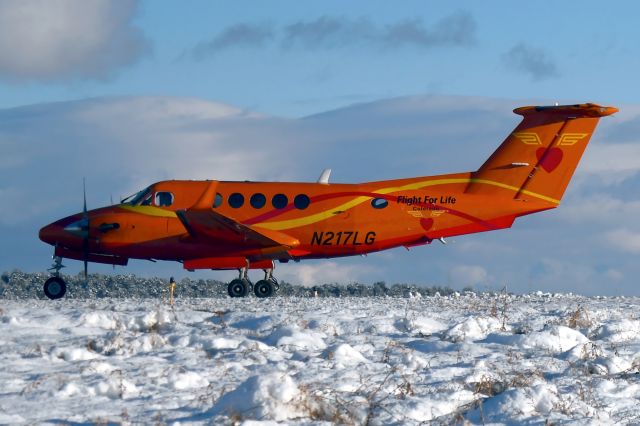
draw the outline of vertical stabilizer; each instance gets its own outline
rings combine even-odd
[[[466,192],[476,194],[497,195],[524,200],[531,199],[548,202],[557,205],[560,201],[583,153],[601,117],[611,115],[619,110],[588,103],[573,105],[551,106],[531,106],[516,108],[514,112],[524,117],[522,121],[472,177]]]

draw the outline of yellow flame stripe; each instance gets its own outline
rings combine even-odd
[[[284,230],[307,225],[324,220],[333,216],[335,211],[346,211],[372,198],[368,196],[359,196],[341,205],[319,213],[300,218],[274,222],[259,223],[252,226],[275,230]],[[394,192],[412,190],[433,186],[462,183],[477,183],[490,185],[518,192],[520,188],[498,182],[483,179],[467,178],[453,178],[449,179],[438,179],[426,181],[422,181],[396,187],[383,188],[371,192],[382,194],[388,194]],[[534,197],[557,204],[559,204],[560,200],[522,189],[522,193]]]
[[[347,211],[365,202],[371,198],[370,196],[358,196],[351,200],[336,207],[314,214],[300,218],[273,222],[266,222],[255,224],[253,226],[277,231],[289,229],[316,223],[334,216],[334,211]],[[502,183],[483,179],[467,178],[451,178],[449,179],[436,179],[432,180],[415,182],[401,186],[384,188],[372,191],[379,194],[387,194],[395,192],[421,189],[426,187],[450,184],[479,183],[498,187],[516,192],[520,191],[520,188]],[[175,212],[152,206],[142,206],[120,205],[119,207],[122,209],[149,216],[173,218],[177,217]],[[560,200],[549,197],[527,190],[522,190],[521,193],[555,204],[559,204]]]
[[[123,205],[118,206],[122,209],[150,216],[163,217],[173,218],[177,217],[175,212],[152,206],[136,206],[121,204]]]
[[[481,179],[469,179],[469,183],[479,183],[486,184],[503,188],[511,190],[515,192],[521,192],[524,194],[546,201],[556,204],[560,204],[560,200],[527,190],[522,190],[517,187],[493,181]]]

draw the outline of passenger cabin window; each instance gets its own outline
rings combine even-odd
[[[256,193],[251,196],[250,201],[251,206],[255,208],[256,209],[260,209],[264,207],[266,203],[266,199],[265,195],[260,193]]]
[[[234,193],[229,196],[228,202],[229,204],[232,208],[240,208],[244,203],[244,197],[242,194],[238,193]]]
[[[274,208],[279,209],[283,209],[287,206],[288,202],[288,197],[284,194],[277,194],[273,196],[272,200],[272,204]]]
[[[172,205],[173,203],[174,197],[172,193],[170,192],[157,192],[155,195],[155,205],[159,207],[167,207]]]
[[[388,206],[388,202],[386,199],[382,198],[373,198],[371,202],[371,206],[376,209],[382,209]]]
[[[294,206],[298,209],[302,210],[306,209],[309,205],[310,204],[310,200],[308,196],[304,194],[298,194],[294,199]]]
[[[223,196],[219,193],[216,193],[215,200],[214,198],[213,208],[217,208],[218,207],[222,204],[223,200]]]

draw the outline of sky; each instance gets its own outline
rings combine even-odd
[[[51,249],[36,238],[39,227],[81,209],[83,176],[87,181],[89,207],[99,207],[161,179],[249,179],[314,181],[324,168],[333,168],[333,181],[352,182],[475,170],[519,121],[510,110],[524,104],[593,102],[620,107],[620,114],[602,121],[559,209],[518,220],[512,230],[458,237],[449,244],[390,251],[362,258],[315,261],[277,268],[276,277],[306,284],[337,281],[401,282],[494,290],[505,286],[514,291],[570,291],[589,294],[639,294],[637,256],[640,252],[640,227],[634,221],[640,209],[639,184],[640,150],[635,131],[640,127],[637,81],[640,57],[637,2],[616,2],[614,7],[591,1],[530,3],[457,1],[352,2],[246,1],[144,1],[0,0],[0,232],[0,270],[42,271],[49,266]],[[205,272],[190,275],[172,263],[133,262],[127,269],[93,266],[99,272],[230,278],[229,273]],[[80,262],[68,261],[68,273],[80,271]]]

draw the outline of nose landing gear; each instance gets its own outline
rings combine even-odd
[[[62,298],[66,292],[66,284],[64,280],[59,276],[59,270],[65,267],[62,263],[62,258],[59,256],[53,256],[54,262],[51,268],[47,269],[54,275],[45,281],[43,289],[45,294],[48,298],[53,300]]]

